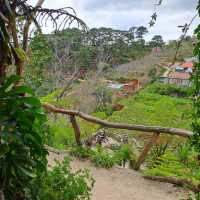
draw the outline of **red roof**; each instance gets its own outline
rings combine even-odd
[[[167,76],[170,78],[186,79],[189,79],[190,78],[190,74],[189,73],[181,72],[172,72]]]
[[[193,68],[193,62],[186,62],[181,65],[183,68]]]

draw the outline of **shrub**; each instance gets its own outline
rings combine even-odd
[[[176,153],[170,151],[168,152],[167,152],[157,160],[154,163],[153,167],[150,168],[145,170],[144,172],[146,175],[155,176],[174,177],[180,179],[186,179],[192,182],[193,184],[198,185],[200,182],[200,168],[199,164],[194,157],[189,157],[191,158],[187,160],[187,164],[184,163],[186,162],[182,162]]]
[[[89,158],[92,152],[92,150],[86,147],[80,146],[74,146],[76,147],[72,147],[70,153],[72,156],[75,156],[79,158],[84,158],[82,159],[86,158]]]
[[[168,147],[169,143],[168,142],[164,144],[158,144],[154,146],[149,155],[147,161],[148,167],[151,168],[155,166],[153,165],[159,164],[161,156],[163,156],[165,153]]]
[[[192,88],[184,87],[180,87],[176,85],[170,84],[155,83],[146,88],[147,91],[151,93],[156,93],[162,95],[174,96],[181,97],[187,97],[192,96]]]
[[[104,149],[100,146],[98,146],[92,151],[91,158],[92,162],[94,162],[97,167],[109,168],[113,167],[116,163],[116,159],[115,159],[114,155],[113,155]]]
[[[185,163],[183,164],[188,164],[191,154],[192,156],[193,150],[190,144],[188,142],[184,144],[179,146],[177,150],[177,156],[181,162]]]
[[[128,144],[124,144],[116,151],[116,155],[115,156],[118,163],[119,164],[125,166],[125,163],[129,161],[131,166],[133,167],[134,163],[135,165],[136,160],[136,156],[134,152],[132,147]]]
[[[199,193],[195,195],[195,198],[193,198],[193,197],[190,193],[187,199],[188,200],[200,200],[200,193]]]
[[[37,178],[32,181],[31,188],[27,190],[26,191],[26,196],[27,200],[89,200],[90,198],[92,188],[94,184],[94,180],[90,175],[87,170],[80,170],[76,172],[72,172],[70,166],[70,162],[68,158],[64,158],[66,159],[61,163],[57,162],[57,165],[50,171],[44,172],[40,174]]]
[[[96,112],[106,112],[104,113],[108,116],[112,115],[113,111],[111,104],[112,102],[112,90],[108,88],[105,86],[100,86],[98,87],[97,87],[94,93],[95,96],[98,104],[97,107]]]
[[[4,191],[5,199],[7,200],[20,199],[24,199],[24,191],[25,187],[29,187],[31,181],[36,175],[39,172],[46,169],[47,160],[46,159],[47,152],[44,147],[44,141],[45,137],[43,129],[43,124],[45,121],[45,116],[42,110],[40,101],[34,97],[32,90],[28,87],[24,85],[18,86],[16,89],[16,85],[20,79],[18,76],[12,76],[6,80],[4,85],[0,87],[0,133],[1,131],[0,143],[0,192]]]

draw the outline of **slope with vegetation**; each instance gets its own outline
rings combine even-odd
[[[162,85],[155,83],[144,89],[134,96],[121,100],[120,103],[125,106],[123,110],[115,112],[109,119],[109,120],[117,122],[123,122],[136,124],[153,125],[158,125],[167,127],[171,127],[187,129],[191,129],[190,125],[191,123],[191,113],[192,103],[190,99],[181,97],[180,98],[168,96],[171,91],[171,94],[175,93],[177,88],[179,94],[181,95],[183,89],[170,86],[166,85]],[[175,91],[173,93],[172,87]]]
[[[106,119],[119,122],[140,123],[151,125],[171,126],[191,130],[190,125],[193,118],[192,128],[194,135],[187,141],[175,138],[175,142],[169,139],[158,140],[148,157],[147,162],[142,166],[145,174],[148,178],[159,179],[176,180],[179,185],[188,187],[197,193],[197,200],[200,185],[199,166],[199,112],[199,71],[200,63],[196,64],[193,79],[194,111],[191,120],[191,89],[184,89],[166,85],[153,84],[135,94],[123,99],[117,98],[113,99],[114,92],[110,92],[104,84],[100,85],[101,79],[105,80],[105,73],[112,71],[119,72],[125,70],[124,76],[133,71],[134,65],[123,65],[118,68],[119,64],[133,60],[149,53],[153,47],[160,47],[163,52],[170,52],[165,50],[172,50],[173,54],[175,49],[169,45],[164,45],[161,36],[155,36],[149,44],[142,37],[148,32],[144,26],[133,27],[128,31],[114,30],[107,28],[91,29],[86,33],[77,29],[67,29],[42,37],[36,31],[36,36],[29,42],[29,36],[32,36],[30,29],[32,22],[36,25],[38,32],[42,31],[39,25],[51,18],[54,25],[59,17],[63,16],[62,24],[77,22],[84,30],[86,27],[85,23],[72,13],[69,13],[69,8],[57,9],[45,9],[41,7],[44,1],[40,0],[34,8],[26,1],[22,0],[14,1],[2,0],[0,10],[0,52],[4,52],[0,56],[0,181],[0,200],[19,200],[50,199],[54,200],[63,199],[69,200],[90,199],[94,181],[87,170],[71,171],[69,159],[65,159],[50,170],[47,169],[47,144],[58,147],[70,149],[70,155],[88,158],[99,167],[110,168],[117,164],[126,167],[127,161],[132,169],[145,140],[141,143],[134,145],[129,140],[125,144],[119,143],[113,146],[107,147],[97,146],[93,148],[77,147],[74,141],[74,132],[67,118],[49,113],[47,123],[40,100],[36,98],[33,91],[25,85],[23,79],[25,70],[25,82],[29,83],[40,96],[53,91],[41,101],[70,108],[79,106],[81,100],[93,98],[96,103],[93,108],[91,102],[87,102],[90,109],[88,113]],[[101,127],[97,125],[91,125],[80,120],[81,129],[83,140]],[[95,87],[88,91],[85,96],[79,95],[84,86],[91,85],[87,77],[95,77]],[[154,79],[160,72],[160,64],[155,69],[148,65],[146,75]],[[184,53],[190,54],[191,37],[183,39],[189,48],[181,48],[182,53],[177,56],[182,60]],[[117,102],[123,105],[121,111],[114,110],[112,104]],[[149,191],[148,181],[144,181],[140,188],[147,186],[144,192]],[[199,42],[194,53],[199,57]],[[112,174],[106,174],[105,178],[113,178]],[[199,27],[196,32],[199,40]],[[144,62],[143,72],[147,68]],[[162,193],[159,197],[168,197]],[[159,198],[155,194],[151,198]],[[130,180],[131,186],[135,184]],[[125,189],[131,188],[129,184]],[[155,54],[159,57],[163,54]],[[155,193],[159,190],[154,188]],[[80,78],[86,81],[77,80]],[[92,70],[92,74],[87,72]],[[141,181],[141,177],[136,180]],[[109,194],[113,195],[113,190]]]

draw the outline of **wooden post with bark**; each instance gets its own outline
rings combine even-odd
[[[73,130],[74,128],[75,137],[77,145],[79,145],[80,147],[81,143],[81,139],[80,141],[81,133],[80,128],[76,120],[75,115],[70,115],[70,120],[72,124]]]
[[[136,163],[134,168],[135,170],[139,170],[142,163],[144,162],[145,158],[153,146],[156,142],[160,134],[161,133],[154,133],[152,136],[151,141],[150,139],[149,143],[146,144],[143,150]]]

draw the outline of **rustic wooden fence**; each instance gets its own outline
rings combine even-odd
[[[103,127],[121,129],[131,130],[140,131],[146,133],[148,132],[153,133],[151,138],[149,142],[145,145],[143,150],[140,155],[137,161],[135,166],[135,170],[139,170],[141,165],[144,161],[146,156],[156,142],[159,137],[161,133],[165,134],[181,136],[182,137],[189,137],[193,135],[193,133],[189,131],[181,129],[155,126],[148,126],[131,124],[119,123],[108,122],[108,121],[97,118],[82,112],[74,110],[69,110],[55,107],[55,106],[48,104],[43,104],[43,106],[46,110],[50,112],[64,114],[64,115],[68,115],[70,117],[70,121],[74,130],[76,142],[77,142],[77,145],[81,145],[81,133],[80,128],[77,122],[76,117],[79,117],[89,122],[101,125]]]

